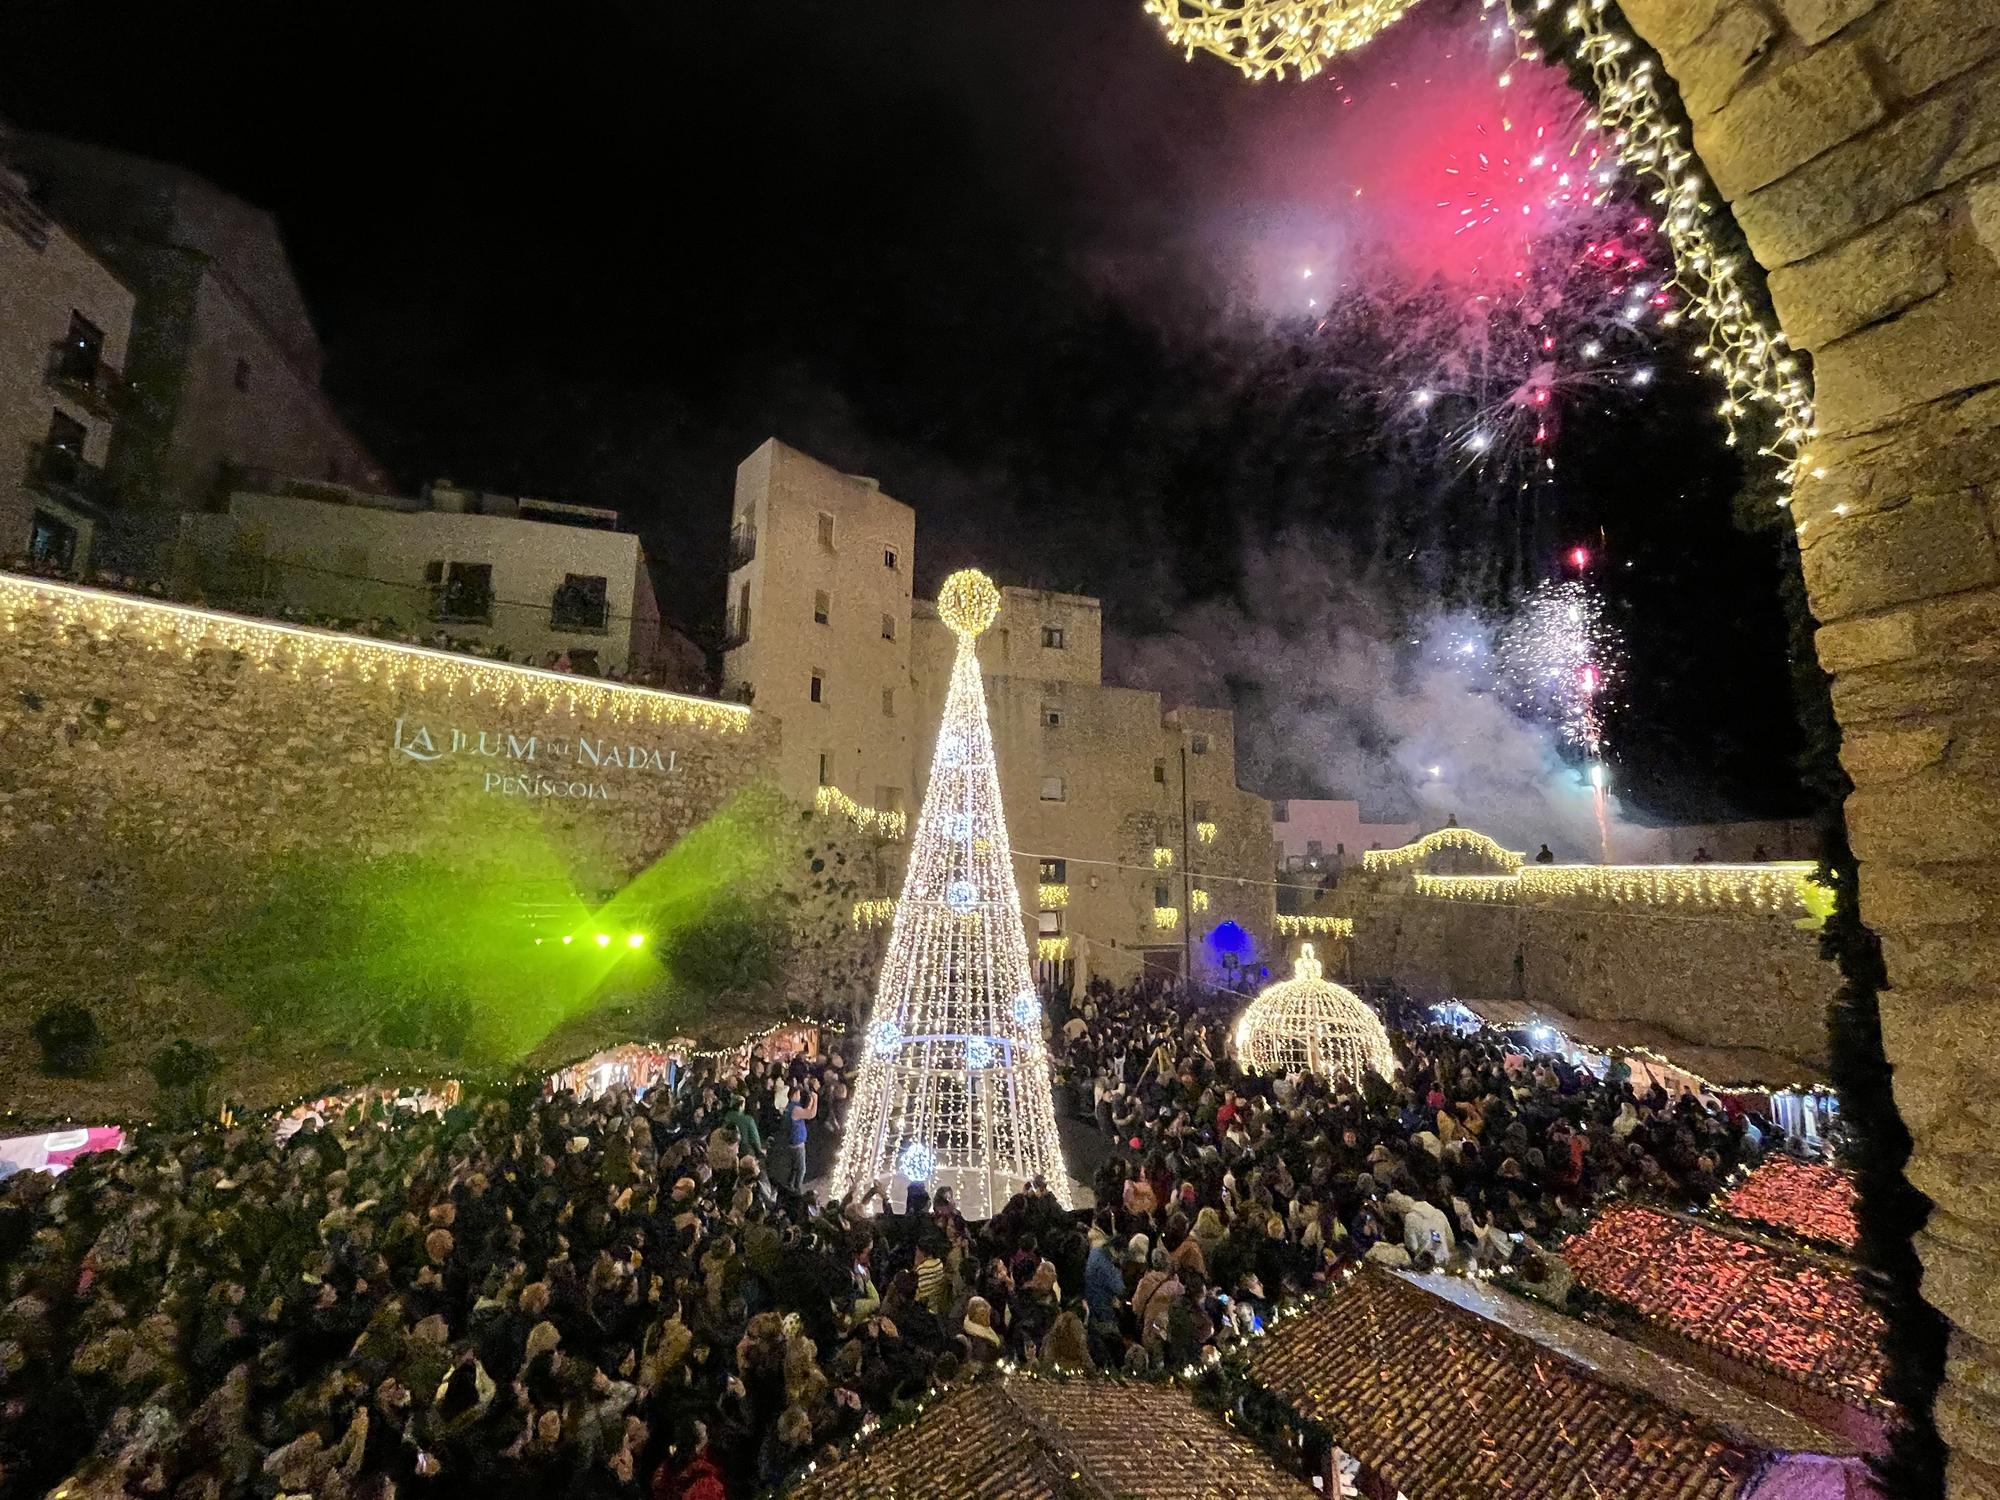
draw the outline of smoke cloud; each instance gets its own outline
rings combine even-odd
[[[1563,859],[1599,860],[1607,832],[1616,855],[1622,829],[1615,798],[1605,797],[1606,831],[1599,831],[1595,796],[1578,768],[1562,760],[1554,730],[1519,711],[1496,689],[1481,651],[1461,652],[1461,644],[1490,634],[1489,621],[1412,601],[1383,579],[1362,573],[1344,554],[1295,535],[1243,557],[1243,586],[1234,598],[1189,605],[1164,634],[1106,637],[1107,674],[1126,685],[1159,691],[1171,701],[1235,706],[1239,782],[1266,795],[1354,799],[1367,819],[1439,826],[1450,816],[1513,847],[1532,850],[1544,840]]]

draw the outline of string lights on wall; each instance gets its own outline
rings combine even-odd
[[[844,816],[862,830],[893,840],[903,838],[907,828],[907,815],[900,810],[874,808],[860,804],[836,787],[823,785],[815,791],[814,800],[815,812],[824,817]]]
[[[947,578],[938,598],[938,615],[958,641],[928,782],[872,1010],[853,1106],[831,1183],[834,1194],[854,1194],[893,1176],[948,1189],[961,1212],[971,1219],[986,1219],[1032,1178],[1040,1175],[1065,1208],[1071,1196],[1056,1131],[1049,1058],[1042,1034],[1042,1008],[1032,980],[975,642],[998,614],[1000,594],[985,575],[969,570]]]
[[[500,707],[521,707],[634,725],[669,724],[723,732],[743,732],[753,720],[749,707],[435,649],[270,621],[9,574],[0,576],[0,632],[16,634],[25,615],[52,622],[61,634],[105,644],[118,635],[156,652],[175,653],[187,660],[204,651],[232,653],[263,672],[284,672],[301,681],[357,680],[397,688],[481,697]]]
[[[1371,849],[1363,852],[1363,869],[1369,871],[1390,872],[1415,865],[1432,854],[1444,850],[1471,851],[1492,860],[1507,870],[1517,870],[1524,864],[1526,857],[1522,852],[1507,850],[1487,836],[1467,828],[1449,826],[1424,836],[1408,844],[1387,850]]]
[[[882,897],[861,900],[854,903],[852,921],[856,929],[869,929],[888,925],[893,921],[896,907],[895,898]]]
[[[1353,918],[1327,915],[1296,915],[1278,914],[1275,919],[1277,935],[1282,939],[1305,936],[1325,936],[1340,939],[1352,938],[1354,931]]]
[[[1039,910],[1053,910],[1065,908],[1069,903],[1069,888],[1066,884],[1045,882],[1037,886],[1037,904]]]
[[[1624,903],[1682,907],[1741,908],[1792,915],[1809,910],[1809,885],[1815,868],[1809,861],[1742,865],[1706,864],[1670,865],[1531,865],[1507,876],[1414,874],[1414,890],[1420,895],[1451,900],[1504,903],[1538,899]]]

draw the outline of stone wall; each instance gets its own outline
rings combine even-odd
[[[1898,1105],[1916,1140],[1908,1174],[1937,1204],[1921,1243],[1926,1296],[1957,1325],[1937,1421],[1952,1449],[1950,1484],[1955,1497],[2000,1497],[2000,1161],[1989,1144],[2000,1121],[2000,863],[2000,564],[1993,489],[2000,455],[2000,7],[1990,0],[1622,0],[1632,27],[1660,53],[1693,122],[1694,146],[1769,276],[1770,292],[1790,340],[1813,356],[1819,432],[1811,454],[1817,473],[1796,495],[1805,573],[1855,790],[1846,808],[1852,844],[1862,863],[1862,915],[1881,934],[1893,988],[1880,1001]]]
[[[777,727],[745,708],[0,576],[0,953],[0,1056],[12,1110],[130,1112],[152,1050],[179,1035],[219,1048],[233,1089],[309,1088],[396,1060],[376,1050],[384,1016],[414,1004],[411,1056],[437,1050],[426,1006],[450,1001],[469,1058],[499,1063],[531,1053],[556,1030],[626,1006],[605,1028],[615,1040],[663,979],[644,942],[709,908],[735,879],[799,861],[792,834],[756,839],[740,810],[772,772]],[[44,1004],[85,1000],[109,1033],[110,1054],[94,1080],[43,1080],[28,1027]],[[619,946],[597,951],[601,927]]]
[[[1729,910],[1700,913],[1552,898],[1517,903],[1459,900],[1417,895],[1402,881],[1361,876],[1342,881],[1341,904],[1357,921],[1348,961],[1356,978],[1391,977],[1420,994],[1513,999],[1594,1020],[1634,1022],[1663,1028],[1697,1046],[1770,1050],[1824,1073],[1828,1059],[1825,1011],[1839,976],[1818,957],[1815,937],[1794,927],[1789,916]]]

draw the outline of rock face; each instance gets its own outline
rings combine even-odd
[[[1793,342],[1813,355],[1820,432],[1811,455],[1822,473],[1796,496],[1806,577],[1856,790],[1847,808],[1852,843],[1862,863],[1862,914],[1882,936],[1893,988],[1880,999],[1898,1104],[1916,1139],[1909,1175],[1939,1206],[1922,1242],[1926,1294],[1957,1326],[1938,1424],[1952,1447],[1950,1483],[1954,1497],[2000,1497],[2000,1321],[1990,1289],[2000,1277],[2000,1160],[1986,1143],[2000,1119],[2000,880],[1992,874],[2000,840],[2000,558],[1995,539],[2000,447],[1992,383],[2000,379],[2000,207],[2000,3],[1983,0],[1622,0],[1627,19],[1659,53],[1691,116],[1697,153],[1733,206]]]
[[[324,1039],[330,1029],[305,1020],[344,988],[360,1019],[391,991],[450,990],[454,960],[513,970],[607,908],[743,791],[767,779],[778,732],[769,718],[729,705],[169,607],[0,577],[0,953],[0,1033],[15,1105],[40,1087],[28,1025],[50,1000],[83,1000],[96,1012],[112,1047],[99,1081],[64,1085],[78,1109],[136,1075],[163,1039],[186,1034],[232,1055],[253,1027]],[[551,974],[548,994],[582,981]],[[643,988],[637,964],[619,974]]]
[[[1513,999],[1584,1018],[1655,1025],[1700,1046],[1773,1051],[1824,1073],[1827,1051],[1825,1011],[1839,976],[1817,956],[1816,938],[1795,928],[1789,917],[1748,911],[1654,911],[1631,904],[1609,908],[1556,899],[1528,904],[1471,902],[1416,895],[1385,881],[1382,888],[1350,890],[1346,904],[1356,923],[1351,948],[1352,972],[1361,977],[1393,977],[1416,993]]]

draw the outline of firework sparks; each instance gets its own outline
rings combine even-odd
[[[1602,601],[1581,578],[1539,585],[1498,629],[1493,653],[1496,678],[1522,711],[1553,724],[1564,741],[1596,759],[1601,753],[1605,719],[1619,675],[1619,634],[1606,620]]]

